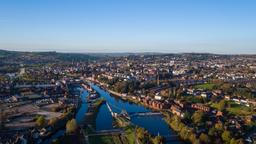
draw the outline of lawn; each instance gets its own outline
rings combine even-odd
[[[241,116],[247,115],[251,115],[254,113],[252,112],[251,112],[249,107],[242,105],[237,104],[234,102],[229,102],[231,106],[230,108],[227,108],[227,110],[230,114],[239,115],[243,115]]]
[[[252,112],[251,112],[249,107],[242,105],[234,103],[236,102],[229,101],[227,105],[231,106],[229,107],[228,108],[227,106],[226,111],[230,114],[241,116],[251,115],[254,113]],[[217,103],[213,103],[212,102],[211,107],[218,109],[219,109],[219,104]]]
[[[215,89],[213,88],[217,85],[210,83],[205,83],[207,84],[203,84],[195,85],[195,88],[199,89],[210,90]]]
[[[212,103],[211,106],[212,108],[219,109],[219,104],[217,103]]]

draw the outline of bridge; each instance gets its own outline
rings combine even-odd
[[[110,130],[104,130],[96,131],[96,132],[92,134],[88,134],[87,136],[94,136],[109,135],[118,135],[124,133],[124,131],[120,129],[112,129]]]
[[[106,102],[106,104],[112,116],[112,117],[116,117],[117,115],[117,113],[113,112],[113,111],[110,106],[108,102]]]
[[[139,116],[159,116],[163,115],[159,112],[137,112],[133,113],[129,113],[130,115],[130,117]]]
[[[160,116],[163,115],[159,112],[131,112],[129,113],[123,109],[118,108],[117,106],[114,106],[108,103],[106,103],[108,108],[111,113],[112,116],[115,117],[119,115],[126,115],[128,117],[143,116]],[[119,114],[115,112],[113,112],[113,111],[111,107],[111,106],[119,110],[121,110],[121,113]]]

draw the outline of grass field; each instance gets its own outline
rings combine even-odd
[[[245,115],[251,115],[254,113],[252,112],[251,112],[249,107],[242,105],[237,104],[234,102],[229,102],[231,106],[230,108],[227,108],[227,111],[231,114],[244,116]]]
[[[195,86],[195,88],[199,89],[210,90],[215,89],[213,88],[217,85],[211,83],[208,83],[204,84],[200,84]]]
[[[251,115],[255,113],[253,112],[251,112],[249,107],[242,105],[234,103],[236,102],[229,101],[228,104],[230,107],[228,107],[227,106],[226,111],[230,114],[241,116]],[[219,109],[219,104],[217,103],[213,103],[212,102],[211,107],[218,109]]]

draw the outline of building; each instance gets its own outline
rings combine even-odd
[[[181,108],[178,107],[180,106],[172,105],[171,108],[170,108],[172,113],[180,117],[184,117],[184,113],[182,112]]]
[[[210,107],[206,106],[205,106],[202,104],[191,104],[191,108],[198,110],[201,110],[205,112],[209,112],[210,111]]]

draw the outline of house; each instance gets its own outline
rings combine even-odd
[[[248,100],[248,103],[251,105],[256,106],[256,100]]]
[[[15,95],[11,97],[11,101],[13,102],[17,102],[22,100],[23,98],[19,95]]]
[[[215,96],[217,96],[222,95],[222,91],[220,90],[215,90],[211,93]]]
[[[162,96],[158,95],[155,95],[154,99],[155,98],[157,100],[162,100]]]
[[[210,111],[210,107],[206,106],[205,106],[202,104],[198,104],[200,103],[196,104],[191,104],[191,108],[204,111],[205,112],[209,112]]]
[[[228,95],[226,95],[224,96],[225,100],[230,100],[230,96]]]
[[[212,95],[212,93],[208,92],[205,92],[201,93],[201,96],[204,98],[210,98]]]
[[[189,107],[188,103],[184,101],[180,100],[174,100],[174,103],[180,107],[182,108],[186,108]]]
[[[223,112],[219,111],[217,111],[216,116],[218,117],[222,117],[223,116]]]
[[[178,107],[180,106],[172,105],[171,108],[170,108],[172,113],[180,117],[184,117],[184,113],[182,112],[181,108]]]

